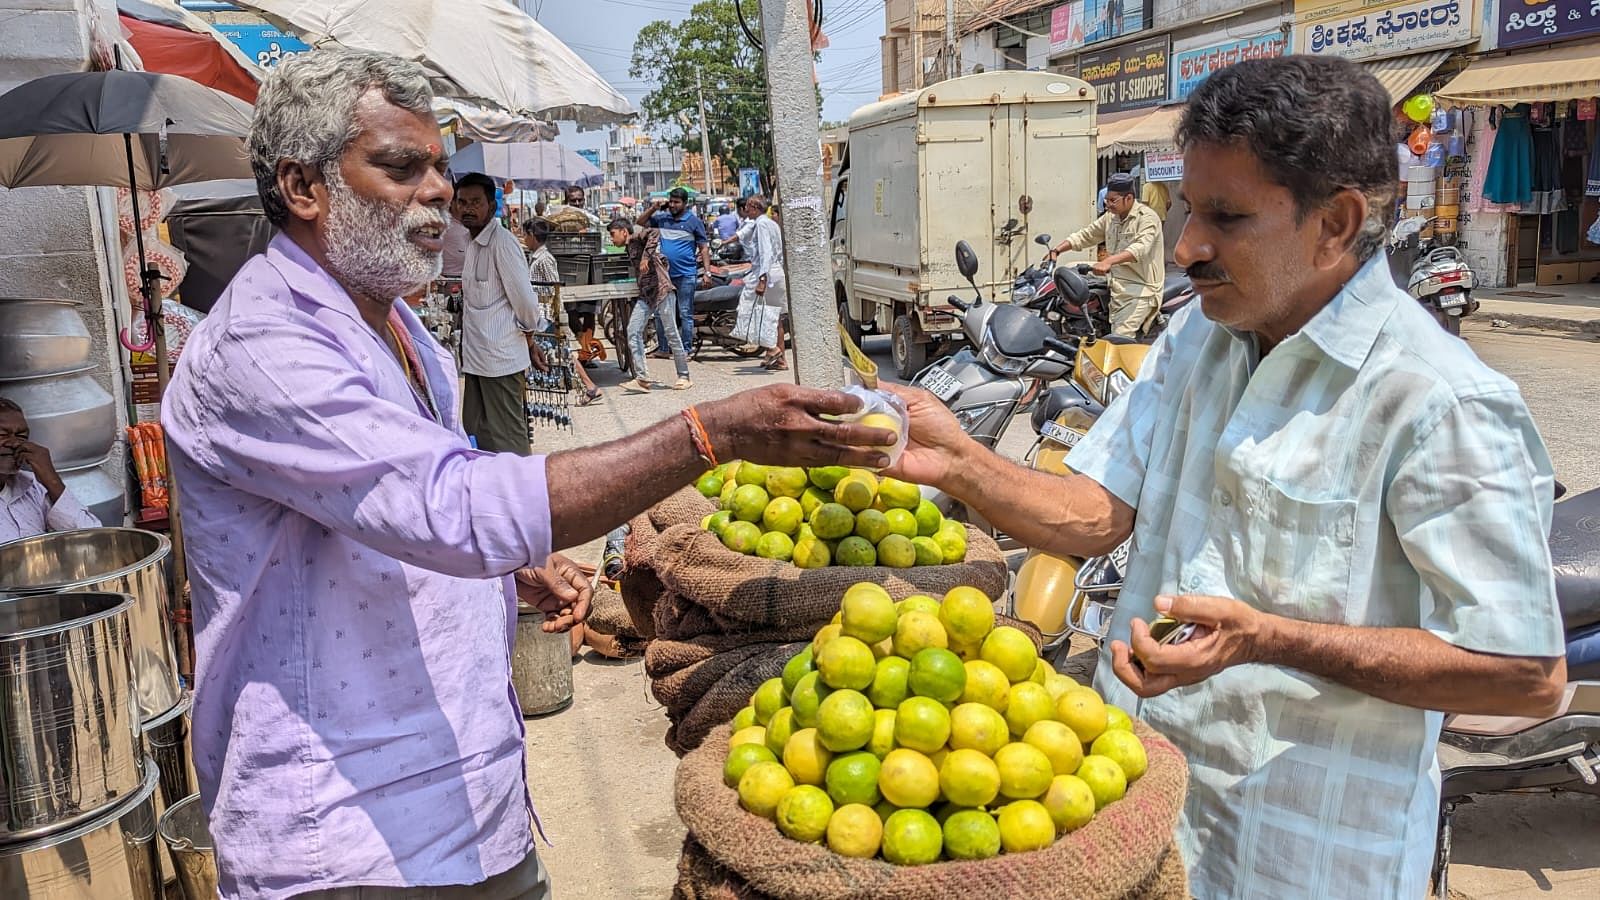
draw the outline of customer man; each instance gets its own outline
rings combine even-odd
[[[326,48],[274,68],[256,101],[249,148],[266,216],[281,230],[265,254],[248,262],[189,342],[162,406],[184,512],[197,647],[193,751],[226,900],[345,899],[501,900],[549,897],[549,887],[533,847],[522,719],[508,672],[516,612],[508,573],[533,565],[536,601],[555,617],[547,629],[568,628],[587,613],[588,581],[551,549],[582,544],[692,481],[713,457],[870,466],[882,453],[851,448],[891,437],[886,432],[820,419],[858,407],[847,395],[789,387],[763,389],[704,404],[626,438],[546,457],[471,450],[456,418],[456,374],[450,359],[394,297],[437,273],[450,187],[427,79],[419,65],[393,57]]]
[[[694,322],[693,317],[694,296],[698,285],[700,265],[710,270],[709,241],[703,224],[688,205],[688,193],[683,187],[671,189],[667,201],[656,201],[638,216],[637,225],[660,229],[662,251],[668,261],[676,296],[675,311],[683,347],[693,347]],[[668,342],[658,323],[658,354],[663,355]]]
[[[564,199],[565,205],[578,209],[584,209],[586,192],[581,186],[575,184],[567,186],[564,190]]]
[[[1196,897],[1415,898],[1425,894],[1440,805],[1435,750],[1444,712],[1538,715],[1556,708],[1564,685],[1563,635],[1545,540],[1552,509],[1551,463],[1516,387],[1442,330],[1391,280],[1382,250],[1394,181],[1387,92],[1359,66],[1338,58],[1295,56],[1237,64],[1210,76],[1189,99],[1176,136],[1186,159],[1181,191],[1191,212],[1176,251],[1202,298],[1173,321],[1130,390],[1119,397],[1067,460],[1077,474],[1062,478],[1025,469],[977,446],[930,394],[910,391],[911,443],[898,476],[943,489],[1022,542],[1059,555],[1104,554],[1133,535],[1127,574],[1096,680],[1107,698],[1143,718],[1186,752],[1192,779],[1178,838]],[[1146,623],[1159,613],[1203,626],[1187,644],[1157,645]]]
[[[71,494],[54,468],[49,450],[30,439],[29,425],[20,406],[7,398],[0,397],[0,544],[49,532],[99,527],[103,524]]]
[[[767,215],[768,205],[766,198],[759,194],[745,199],[743,208],[749,227],[747,247],[752,268],[746,273],[740,312],[749,322],[760,323],[748,329],[753,342],[761,345],[767,352],[762,363],[764,368],[776,371],[788,370],[784,354],[784,335],[783,320],[787,307],[787,298],[781,233],[777,223]],[[770,329],[764,324],[770,319],[774,323]]]
[[[464,304],[461,349],[465,386],[462,417],[466,432],[477,440],[478,448],[486,451],[530,454],[525,406],[526,373],[529,365],[529,333],[545,330],[546,318],[530,284],[528,265],[517,239],[495,219],[495,185],[487,176],[470,172],[455,183],[455,202],[463,224],[472,236],[463,267]]]
[[[1095,274],[1108,277],[1110,289],[1110,322],[1112,333],[1131,338],[1139,336],[1158,310],[1163,282],[1165,245],[1162,220],[1152,209],[1137,199],[1135,178],[1130,174],[1119,173],[1108,179],[1105,189],[1104,214],[1087,227],[1071,235],[1051,250],[1051,258],[1069,250],[1082,250],[1106,244],[1107,256],[1092,265]]]

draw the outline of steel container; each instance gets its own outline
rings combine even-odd
[[[218,877],[215,854],[215,845],[208,828],[208,821],[198,794],[187,797],[171,806],[160,818],[158,828],[160,836],[172,859],[184,900],[214,900],[218,895]]]
[[[159,778],[153,761],[145,766],[144,780],[136,792],[100,816],[64,830],[28,842],[0,846],[0,897],[33,900],[162,900],[163,892],[156,837],[157,823],[153,800]]]
[[[74,302],[68,300],[0,298],[0,335],[4,335],[5,352],[0,353],[0,380],[20,379],[59,374],[80,369],[91,363],[91,335]]]
[[[43,534],[0,546],[0,594],[33,594],[69,591],[104,591],[131,594],[135,601],[131,619],[134,669],[141,722],[170,711],[183,698],[169,614],[169,583],[167,572],[172,545],[164,535],[132,528],[101,528]]]
[[[50,449],[53,464],[59,468],[71,468],[103,460],[111,451],[118,432],[114,399],[93,377],[94,365],[87,365],[68,373],[15,380],[0,380],[0,394],[17,403],[27,416],[32,440]]]
[[[135,600],[124,593],[63,593],[0,598],[0,843],[30,839],[93,817],[140,788],[143,772],[138,713],[135,703],[130,618]]]
[[[125,510],[125,487],[106,473],[103,460],[83,466],[57,470],[64,484],[74,498],[92,513],[103,525],[118,526],[123,522]]]
[[[160,770],[160,796],[163,807],[171,806],[198,790],[198,782],[194,771],[189,737],[191,729],[189,716],[192,706],[192,695],[186,691],[179,703],[165,714],[145,721],[142,726],[144,752],[157,763]]]

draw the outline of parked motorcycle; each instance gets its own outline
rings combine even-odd
[[[1056,264],[1053,255],[1049,252],[1052,238],[1048,233],[1035,236],[1034,242],[1044,246],[1046,251],[1042,259],[1024,269],[1014,280],[1010,299],[1012,303],[1040,312],[1050,309],[1056,293],[1052,274]]]
[[[1555,504],[1549,541],[1555,572],[1556,592],[1566,631],[1567,686],[1561,706],[1555,715],[1536,717],[1496,717],[1453,715],[1446,717],[1437,751],[1441,775],[1441,812],[1433,876],[1435,898],[1449,897],[1448,876],[1454,815],[1459,807],[1480,794],[1533,790],[1572,791],[1600,795],[1600,536],[1593,524],[1600,519],[1600,488]]]
[[[1449,333],[1459,336],[1461,319],[1479,309],[1479,303],[1471,297],[1476,284],[1474,273],[1455,246],[1438,246],[1420,237],[1421,231],[1437,219],[1411,218],[1402,220],[1391,233],[1389,252],[1390,269],[1396,283],[1422,304]]]
[[[1057,280],[1057,288],[1051,309],[1044,313],[1045,319],[1053,325],[1059,324],[1060,333],[1099,338],[1111,334],[1109,279],[1094,274],[1089,263],[1079,263],[1072,266],[1057,266],[1054,271],[1066,274],[1066,278]],[[1157,313],[1138,336],[1141,341],[1152,342],[1163,332],[1175,314],[1194,299],[1196,295],[1188,277],[1181,272],[1166,276]]]

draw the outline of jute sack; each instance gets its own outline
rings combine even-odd
[[[820,845],[799,843],[782,835],[770,821],[747,812],[739,805],[736,792],[721,782],[729,732],[725,725],[711,732],[703,744],[680,761],[675,784],[676,808],[688,831],[674,897],[759,900],[926,900],[955,897],[1003,900],[1177,900],[1188,897],[1187,879],[1173,836],[1186,791],[1188,772],[1180,751],[1164,738],[1137,720],[1134,728],[1147,749],[1149,768],[1121,800],[1106,807],[1087,825],[1042,850],[977,861],[954,861],[922,866],[896,866],[883,861],[845,858]]]
[[[802,569],[789,563],[738,554],[725,548],[717,537],[700,529],[696,523],[675,525],[663,530],[656,539],[653,566],[667,592],[706,611],[713,630],[723,633],[760,632],[811,625],[811,633],[837,611],[844,592],[853,584],[867,580],[882,585],[896,601],[917,593],[939,597],[954,586],[966,585],[979,589],[993,599],[1001,595],[1007,586],[1008,570],[998,545],[989,537],[968,525],[966,560],[956,564],[899,569],[880,566]],[[658,610],[655,619],[658,635],[679,640],[705,631],[705,621],[677,621]]]
[[[699,523],[704,517],[714,511],[712,504],[693,487],[688,487],[670,496],[629,522],[629,533],[624,545],[624,568],[620,580],[622,598],[637,633],[646,641],[655,638],[655,608],[664,590],[657,571],[656,560],[659,538],[662,531],[674,525]]]
[[[637,632],[620,594],[604,581],[595,587],[589,615],[584,624],[585,632],[584,643],[602,655],[613,659],[626,659],[642,657],[646,643]]]

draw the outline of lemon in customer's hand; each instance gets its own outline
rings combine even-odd
[[[794,733],[785,746],[782,756],[783,763],[798,784],[823,785],[828,764],[832,761],[833,753],[824,746],[815,728],[804,728]]]
[[[1096,801],[1092,791],[1086,782],[1074,775],[1062,774],[1053,778],[1049,789],[1040,802],[1044,805],[1059,832],[1069,832],[1081,827],[1092,819],[1096,811]]]
[[[880,765],[879,791],[886,800],[898,808],[922,808],[932,804],[938,797],[940,790],[938,769],[926,755],[908,748],[897,748],[885,756]]]
[[[838,805],[855,804],[864,804],[870,807],[881,799],[878,783],[881,766],[879,758],[866,751],[854,751],[837,756],[828,766],[825,779],[829,795]]]
[[[858,424],[871,428],[881,428],[890,432],[895,436],[888,443],[880,446],[892,446],[897,442],[902,423],[898,417],[884,413],[869,413],[858,420]]]
[[[1002,671],[1013,684],[1029,680],[1035,670],[1038,659],[1036,650],[1031,639],[1019,629],[1008,626],[1000,626],[992,630],[983,640],[980,652],[981,658],[993,664]]]
[[[742,744],[731,748],[724,767],[724,782],[727,786],[736,788],[745,771],[757,762],[776,762],[776,757],[768,747],[751,744]]]
[[[828,847],[839,855],[854,858],[868,859],[876,856],[881,845],[884,824],[871,805],[849,804],[837,807],[828,824],[826,838]]]
[[[990,707],[980,703],[961,703],[950,712],[951,726],[949,745],[952,749],[972,749],[992,756],[1009,742],[1010,738],[1008,727],[1001,713]]]
[[[741,804],[746,810],[769,819],[773,818],[777,806],[787,792],[795,786],[794,779],[784,765],[777,762],[760,761],[751,765],[745,770],[738,783],[738,792]]]
[[[937,752],[944,747],[950,736],[951,722],[949,711],[939,701],[926,697],[913,696],[901,703],[897,710],[895,739],[898,745],[930,754]]]
[[[820,842],[825,835],[828,823],[834,812],[834,804],[825,791],[813,785],[798,785],[784,794],[775,809],[775,819],[780,831],[792,839],[806,843]]]
[[[877,660],[868,646],[857,638],[840,635],[822,645],[816,656],[816,667],[826,685],[836,690],[845,689],[863,691],[870,686],[875,676]]]
[[[1056,834],[1055,824],[1044,805],[1032,800],[1018,800],[1008,805],[1000,811],[997,822],[1001,837],[1002,848],[1008,853],[1018,853],[1047,848],[1054,842]]]
[[[953,803],[970,807],[979,807],[988,804],[997,796],[1000,785],[1000,775],[997,765],[990,757],[975,749],[958,749],[950,752],[940,765],[940,784],[943,796]]]
[[[1108,758],[1116,762],[1123,770],[1129,784],[1142,776],[1148,768],[1148,756],[1142,743],[1131,731],[1119,730],[1108,730],[1095,739],[1090,749],[1091,754]]]
[[[969,809],[953,812],[943,823],[944,852],[953,860],[978,860],[991,858],[999,854],[1001,847],[1001,837],[998,824],[993,816],[981,810]]]
[[[1013,742],[1001,748],[993,757],[1000,774],[1000,793],[1004,796],[1015,799],[1032,799],[1040,796],[1046,792],[1055,773],[1048,757],[1036,747],[1025,743]]]
[[[1124,796],[1127,788],[1127,781],[1125,772],[1117,762],[1107,757],[1090,754],[1085,757],[1076,775],[1088,785],[1094,796],[1097,811],[1110,803],[1120,799]]]

